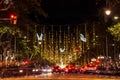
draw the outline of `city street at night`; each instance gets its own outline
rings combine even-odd
[[[120,0],[0,0],[0,80],[120,80]]]

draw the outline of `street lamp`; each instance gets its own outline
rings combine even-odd
[[[110,16],[111,12],[112,11],[108,8],[106,9],[105,10],[105,22],[109,23],[108,22],[109,17],[107,16]],[[108,58],[108,42],[107,33],[105,38],[106,48],[106,55]],[[107,25],[108,27],[108,24]]]
[[[110,19],[111,11],[109,8],[104,8],[104,19],[105,23],[108,23],[109,19]]]
[[[120,18],[118,16],[114,16],[114,20],[118,20]]]
[[[115,48],[115,44],[113,42],[112,47],[113,45],[113,51],[114,57],[113,55],[114,60],[116,60],[116,56],[117,58]]]
[[[40,58],[41,56],[41,46],[42,42],[40,41],[38,41],[38,44],[40,48]]]
[[[42,42],[40,41],[38,43],[40,46]]]
[[[111,10],[110,9],[106,9],[105,12],[105,13],[108,17],[111,13]]]

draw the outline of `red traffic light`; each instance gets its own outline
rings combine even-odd
[[[13,14],[11,14],[10,17],[12,19],[16,16]]]
[[[12,24],[16,24],[17,22],[17,16],[15,14],[11,14],[10,17],[10,21]]]

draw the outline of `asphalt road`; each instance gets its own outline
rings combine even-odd
[[[88,74],[90,75],[84,74],[59,74],[57,73],[53,74],[49,73],[51,74],[43,74],[39,75],[35,76],[37,75],[32,76],[28,76],[17,78],[1,78],[0,80],[120,80],[120,76],[110,76],[102,75],[98,75]]]

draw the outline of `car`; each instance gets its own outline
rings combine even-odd
[[[59,72],[59,73],[63,72],[63,69],[59,66],[53,66],[52,69],[52,73],[54,73],[55,71],[55,73]]]
[[[42,73],[52,73],[52,68],[49,66],[42,66],[41,69]]]
[[[82,67],[81,66],[80,72],[83,73],[95,73],[97,69],[97,66],[92,64],[88,64],[86,65]]]
[[[79,68],[77,66],[73,65],[69,65],[65,67],[64,70],[65,73],[78,73],[79,72]]]
[[[23,71],[24,74],[29,75],[37,75],[41,74],[41,68],[38,66],[34,64],[28,64],[20,67]]]
[[[2,77],[17,77],[24,76],[23,69],[20,68],[20,66],[12,65],[13,66],[10,65],[2,69],[1,76]]]
[[[98,74],[111,75],[118,75],[118,71],[120,71],[113,68],[109,69],[105,68],[100,68],[102,69],[99,69],[95,72]]]
[[[105,74],[106,72],[106,67],[101,66],[97,66],[96,72],[94,73],[99,74]]]

